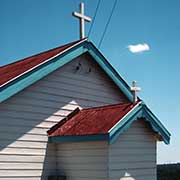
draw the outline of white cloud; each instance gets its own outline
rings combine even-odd
[[[150,49],[149,45],[145,43],[142,44],[130,45],[129,44],[128,48],[130,52],[135,53],[140,53],[145,51],[149,51]]]

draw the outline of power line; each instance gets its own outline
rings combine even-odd
[[[94,16],[92,20],[92,22],[88,33],[88,37],[90,37],[90,34],[92,30],[96,16],[100,5],[101,0],[99,0],[97,5],[96,8]]]
[[[104,38],[106,32],[109,24],[111,20],[111,18],[114,12],[117,2],[117,0],[115,0],[114,3],[113,7],[110,14],[109,18],[107,22],[103,33],[99,43],[98,47],[99,49],[101,45]]]

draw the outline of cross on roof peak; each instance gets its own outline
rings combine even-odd
[[[141,88],[136,86],[137,82],[135,81],[132,82],[132,87],[130,87],[130,89],[133,93],[134,102],[138,101],[137,100],[137,92],[141,91]]]
[[[73,12],[73,16],[79,18],[80,24],[80,39],[86,38],[85,37],[85,21],[90,22],[91,22],[91,18],[87,16],[84,15],[84,4],[82,1],[80,4],[80,13],[76,12]]]

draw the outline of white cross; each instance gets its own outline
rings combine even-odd
[[[80,22],[80,39],[86,38],[85,37],[85,26],[84,28],[85,21],[90,22],[91,22],[91,18],[87,16],[84,15],[84,3],[81,2],[80,5],[80,13],[77,12],[73,12],[73,16],[79,18]]]
[[[136,86],[136,81],[133,81],[132,83],[132,87],[130,89],[133,93],[134,102],[138,101],[137,100],[137,92],[142,90],[141,89],[141,88]]]

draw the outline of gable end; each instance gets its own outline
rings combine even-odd
[[[143,119],[145,121],[149,122],[150,125],[152,129],[160,138],[160,140],[163,140],[165,144],[169,144],[170,142],[170,138],[171,134],[168,131],[158,119],[149,109],[143,102],[140,102],[125,116],[113,127],[109,130],[109,142],[112,143],[123,133],[128,130],[132,123],[137,120],[139,119]]]
[[[105,58],[97,49],[93,44],[85,40],[70,48],[67,49],[69,50],[62,52],[64,53],[55,56],[51,58],[45,62],[23,74],[19,76],[12,81],[2,86],[1,89],[0,102],[4,101],[15,94],[46,76],[52,72],[56,70],[72,60],[77,57],[85,53],[89,53],[93,58],[105,72],[119,88],[131,102],[133,101],[133,97],[128,85],[127,84],[119,75],[115,70],[108,62]]]

